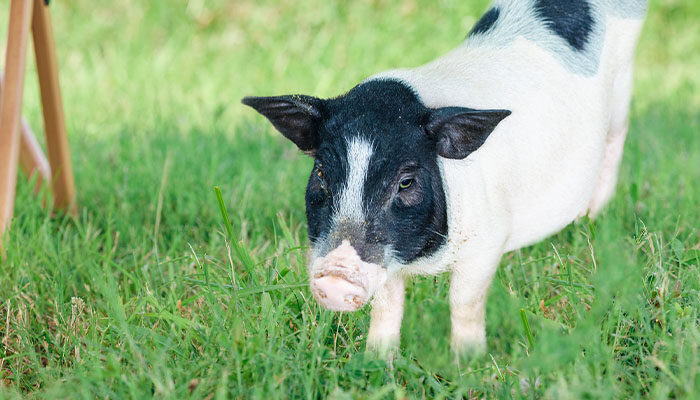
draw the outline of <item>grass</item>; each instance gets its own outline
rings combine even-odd
[[[409,283],[401,352],[389,363],[364,353],[369,313],[339,314],[320,309],[306,289],[303,190],[311,162],[238,102],[242,96],[300,92],[324,96],[339,94],[370,74],[392,67],[421,65],[458,44],[488,2],[444,0],[303,1],[201,0],[158,2],[52,1],[63,89],[80,205],[78,218],[51,217],[31,191],[33,184],[20,176],[15,218],[7,241],[8,255],[0,264],[0,398],[404,398],[516,397],[569,398],[693,398],[700,388],[700,73],[699,3],[688,0],[654,0],[639,47],[631,127],[616,197],[597,221],[581,220],[539,244],[505,255],[491,289],[487,312],[488,355],[455,366],[449,352],[448,277],[416,278]],[[34,67],[30,61],[23,112],[38,131],[42,123]],[[0,21],[7,21],[7,6],[1,6]]]

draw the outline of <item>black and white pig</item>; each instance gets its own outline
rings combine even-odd
[[[596,215],[614,191],[628,125],[634,52],[647,7],[645,0],[495,0],[461,45],[449,53],[421,67],[388,71],[371,77],[338,98],[324,99],[303,95],[243,98],[243,102],[265,116],[282,134],[315,160],[306,191],[306,208],[311,249],[309,268],[311,290],[318,302],[330,310],[355,311],[372,300],[368,347],[382,350],[398,344],[404,301],[404,279],[411,275],[451,271],[450,299],[453,349],[457,351],[485,349],[485,302],[489,286],[502,255],[553,234],[583,214]]]

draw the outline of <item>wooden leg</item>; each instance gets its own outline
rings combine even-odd
[[[20,132],[20,145],[19,162],[23,170],[28,177],[38,174],[36,182],[35,191],[39,191],[44,184],[50,182],[50,169],[49,164],[38,143],[29,125],[26,120],[22,117]],[[0,72],[0,92],[2,91],[4,75]]]
[[[51,172],[49,163],[44,154],[31,129],[26,120],[23,117],[21,123],[20,146],[20,152],[19,159],[22,169],[27,176],[31,178],[34,174],[38,174],[35,185],[35,192],[39,191],[43,185],[51,182]]]
[[[66,210],[72,214],[77,212],[74,178],[66,129],[64,113],[58,76],[58,70],[51,19],[48,7],[43,0],[35,0],[32,27],[36,60],[42,104],[46,138],[48,158],[51,166],[52,177],[51,181],[55,207]]]
[[[5,73],[6,81],[0,99],[0,234],[2,234],[9,225],[13,213],[19,153],[22,94],[26,64],[26,51],[32,12],[33,0],[11,0],[8,29],[8,39],[5,62],[6,69]]]

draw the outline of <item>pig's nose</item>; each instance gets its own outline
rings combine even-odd
[[[339,277],[330,275],[331,276],[325,276],[312,280],[312,291],[319,302],[328,309],[334,311],[354,311],[362,307],[366,302],[368,298],[368,294],[364,288]]]
[[[381,275],[387,273],[381,266],[363,261],[349,241],[345,240],[336,248],[324,257],[316,259],[311,267],[310,288],[317,301],[326,308],[335,311],[354,311],[365,305],[372,296],[379,283]]]

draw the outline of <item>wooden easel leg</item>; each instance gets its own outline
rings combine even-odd
[[[37,174],[35,185],[35,192],[39,191],[43,185],[51,182],[51,172],[49,163],[44,154],[31,129],[26,120],[23,117],[21,122],[20,147],[19,163],[27,177],[31,177],[35,174]]]
[[[43,0],[33,0],[35,3],[32,24],[33,38],[42,104],[48,157],[50,163],[52,176],[51,181],[55,207],[66,210],[72,214],[77,213],[73,171],[70,159],[70,152],[66,130],[63,106],[59,84],[57,63],[51,18],[48,7]]]
[[[29,125],[26,120],[22,117],[20,132],[20,144],[19,163],[25,173],[28,177],[32,177],[34,174],[38,174],[36,182],[35,191],[38,192],[43,185],[50,182],[50,169],[49,164]],[[2,92],[4,79],[4,75],[0,72],[0,92]]]
[[[0,237],[8,227],[13,213],[19,154],[22,94],[26,64],[26,51],[32,13],[33,0],[11,0],[8,29],[8,39],[5,62],[6,69],[5,74],[6,79],[0,102]]]

